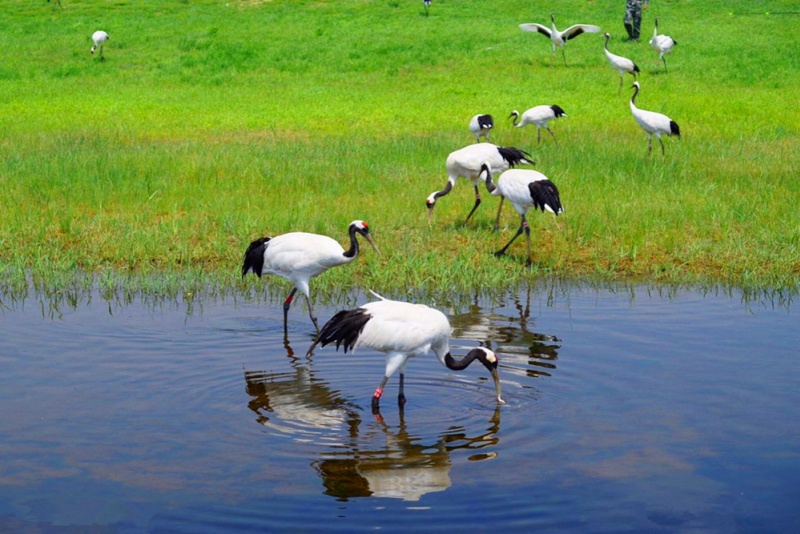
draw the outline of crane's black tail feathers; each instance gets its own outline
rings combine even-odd
[[[244,255],[242,270],[242,276],[243,278],[250,270],[259,277],[261,277],[264,263],[264,255],[271,237],[262,237],[250,243]]]
[[[353,349],[365,325],[372,317],[365,309],[361,308],[350,310],[343,310],[336,313],[323,327],[307,354],[310,355],[317,345],[325,346],[331,343],[335,343],[337,351],[342,345],[346,354],[348,350]]]
[[[492,115],[485,114],[487,115],[480,115],[478,118],[478,123],[481,129],[491,129],[494,125],[494,121]]]
[[[525,151],[512,147],[498,147],[499,152],[503,158],[509,164],[510,168],[520,164],[535,164],[533,158]]]
[[[681,136],[679,127],[677,123],[671,120],[670,123],[670,127],[671,135],[676,135],[674,136],[680,137]]]
[[[560,106],[556,105],[551,105],[550,107],[554,114],[556,118],[559,118],[566,115],[565,111]]]
[[[534,207],[539,209],[544,212],[547,205],[557,215],[564,211],[562,207],[558,190],[554,183],[549,180],[540,180],[529,183],[528,185]]]

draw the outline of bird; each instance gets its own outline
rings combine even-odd
[[[513,118],[513,125],[519,128],[526,126],[528,124],[535,124],[537,131],[537,143],[541,143],[541,133],[540,128],[545,128],[551,135],[556,143],[557,143],[554,133],[549,126],[549,122],[558,118],[567,116],[564,110],[559,105],[539,105],[525,111],[521,116],[517,110],[513,110],[508,118]]]
[[[477,143],[479,141],[481,136],[485,137],[487,141],[489,141],[491,131],[494,126],[494,121],[492,115],[486,114],[477,114],[470,120],[469,128],[475,137]]]
[[[103,45],[110,37],[105,31],[99,30],[93,33],[92,38],[94,44],[91,49],[89,53],[93,54],[99,49],[99,55],[102,61],[103,57]]]
[[[630,108],[634,118],[639,125],[648,133],[648,151],[652,152],[652,136],[655,135],[661,144],[662,154],[666,153],[661,136],[664,134],[669,135],[674,135],[680,138],[680,130],[677,123],[665,115],[660,113],[639,109],[635,104],[635,100],[640,90],[639,82],[635,81],[631,88],[635,89],[630,101]]]
[[[524,232],[526,236],[527,244],[528,264],[532,263],[530,239],[530,228],[526,218],[527,213],[531,208],[535,208],[548,211],[556,215],[564,212],[557,187],[548,177],[537,171],[526,169],[509,169],[501,174],[495,185],[490,174],[487,178],[487,188],[490,189],[492,195],[501,197],[501,209],[503,201],[506,197],[519,214],[521,218],[520,226],[516,233],[506,245],[494,254],[498,257],[504,255],[511,244]],[[499,209],[496,224],[496,229],[499,225],[500,209]]]
[[[464,222],[467,222],[480,204],[481,200],[478,185],[482,175],[482,166],[487,165],[491,172],[500,172],[520,164],[534,164],[533,158],[525,151],[512,147],[503,147],[488,143],[476,143],[450,153],[446,161],[448,180],[445,186],[442,190],[431,193],[426,200],[426,204],[428,211],[428,220],[430,225],[434,207],[439,198],[449,193],[459,177],[463,177],[471,181],[475,191],[475,204]]]
[[[550,14],[552,27],[550,28],[538,23],[524,23],[519,25],[520,29],[529,32],[537,32],[549,37],[552,43],[553,58],[555,58],[557,47],[561,47],[565,65],[566,63],[565,52],[564,47],[567,41],[576,37],[584,33],[600,33],[600,27],[595,25],[583,24],[575,24],[562,31],[557,30],[553,13]]]
[[[325,346],[334,342],[337,351],[341,345],[345,352],[362,347],[385,353],[385,375],[374,392],[371,403],[373,412],[378,414],[379,402],[389,378],[396,372],[400,372],[398,402],[401,407],[407,402],[403,390],[406,364],[410,358],[433,351],[441,363],[451,370],[458,371],[465,369],[472,363],[477,360],[489,370],[494,382],[497,403],[505,404],[501,396],[501,385],[498,372],[498,357],[492,350],[482,347],[473,348],[460,360],[453,357],[449,346],[451,327],[445,313],[425,305],[386,299],[373,292],[379,300],[366,303],[359,308],[339,311],[325,324],[307,353],[307,357],[311,356],[317,345]]]
[[[274,274],[290,281],[295,285],[283,303],[284,322],[284,334],[287,335],[287,318],[290,305],[298,289],[305,295],[311,319],[318,333],[320,330],[310,297],[309,283],[311,279],[336,266],[350,263],[358,256],[359,250],[357,234],[362,236],[368,241],[375,251],[379,253],[370,233],[368,224],[362,220],[354,220],[348,227],[350,246],[347,251],[335,240],[327,236],[302,232],[293,232],[272,237],[262,237],[251,242],[245,253],[241,270],[243,279],[250,271],[260,277],[264,274]]]
[[[640,71],[639,67],[630,59],[611,53],[608,48],[608,43],[611,35],[607,32],[604,34],[605,38],[604,53],[610,65],[619,73],[620,77],[619,92],[622,88],[624,75],[626,73],[630,73],[636,81],[637,75]]]
[[[667,64],[665,56],[671,52],[673,46],[678,43],[671,37],[666,35],[658,35],[658,24],[659,20],[657,16],[654,21],[655,24],[653,36],[649,43],[654,50],[659,53],[659,60],[664,62],[665,68],[665,73],[667,70]]]
[[[428,13],[428,11],[431,5],[431,0],[423,0],[423,3],[425,8],[426,16]]]

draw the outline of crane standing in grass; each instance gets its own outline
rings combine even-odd
[[[638,80],[631,86],[635,89],[630,101],[630,108],[635,120],[648,134],[648,151],[652,152],[652,138],[654,134],[661,144],[662,154],[666,153],[662,139],[662,135],[674,135],[680,138],[680,129],[677,123],[665,115],[660,113],[639,109],[635,104],[635,100],[640,90],[640,86]]]
[[[467,222],[480,204],[481,200],[478,184],[481,179],[485,180],[482,169],[485,164],[493,172],[500,172],[520,164],[534,164],[532,157],[524,151],[513,147],[502,147],[489,143],[476,143],[450,153],[446,162],[448,181],[442,190],[431,193],[426,200],[429,224],[431,223],[433,210],[438,199],[450,193],[458,178],[463,177],[471,181],[475,191],[475,202],[465,221]]]
[[[513,118],[513,125],[519,129],[529,124],[535,125],[537,132],[537,144],[541,143],[541,128],[546,129],[551,135],[557,144],[557,141],[553,131],[549,128],[549,122],[561,117],[567,116],[563,109],[557,105],[539,105],[525,111],[521,116],[517,110],[513,110],[508,118]]]
[[[620,77],[619,92],[622,88],[624,75],[626,73],[630,73],[636,81],[637,75],[640,71],[639,67],[630,59],[611,53],[608,48],[608,43],[611,35],[607,32],[604,34],[605,38],[604,53],[611,66],[618,72]]]
[[[97,51],[101,61],[104,60],[103,51],[104,43],[109,39],[109,35],[104,31],[100,30],[93,33],[92,37],[93,45],[90,51],[92,55]]]
[[[283,303],[284,321],[284,335],[287,335],[287,320],[289,307],[298,289],[305,295],[311,319],[318,333],[319,328],[310,297],[309,281],[332,267],[349,263],[355,260],[359,252],[359,244],[356,236],[361,235],[366,239],[377,253],[378,249],[373,241],[366,221],[355,220],[348,227],[350,246],[346,252],[338,242],[328,236],[302,232],[294,232],[272,237],[263,237],[251,242],[244,255],[242,270],[242,278],[251,271],[259,277],[263,274],[273,274],[291,281],[295,286]]]
[[[658,33],[658,24],[659,20],[657,16],[654,21],[655,26],[653,36],[649,43],[654,50],[659,53],[659,60],[664,62],[665,72],[667,72],[667,68],[666,55],[671,53],[672,47],[676,45],[677,43],[672,37]]]
[[[526,218],[528,211],[532,208],[541,209],[542,212],[549,211],[557,216],[564,211],[562,206],[558,189],[545,175],[537,171],[525,169],[509,169],[501,174],[496,185],[492,181],[491,174],[487,179],[487,187],[493,195],[501,197],[495,228],[499,227],[499,219],[503,202],[506,197],[519,214],[521,219],[520,225],[516,233],[504,247],[496,252],[495,256],[503,256],[511,244],[524,232],[526,236],[527,250],[527,263],[531,265],[532,261],[530,238],[530,228]]]

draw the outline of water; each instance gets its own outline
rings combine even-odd
[[[288,343],[283,340],[281,303],[219,301],[190,304],[110,303],[96,295],[56,309],[34,297],[6,306],[0,317],[0,531],[81,532],[361,531],[488,532],[785,532],[800,531],[800,326],[791,303],[764,297],[748,302],[738,291],[709,293],[621,286],[598,289],[579,287],[525,290],[499,298],[478,298],[458,309],[445,309],[454,328],[453,352],[458,356],[483,343],[499,353],[506,406],[496,406],[490,377],[480,365],[457,373],[444,368],[432,354],[412,360],[407,368],[405,410],[396,405],[397,376],[389,382],[378,416],[370,411],[370,398],[383,373],[383,356],[365,351],[345,355],[328,346],[305,359],[314,332],[305,310],[298,304],[290,312]],[[339,308],[318,303],[317,312],[323,321]]]

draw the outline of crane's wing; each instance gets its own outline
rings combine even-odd
[[[537,23],[524,23],[519,25],[520,29],[524,31],[531,32],[537,32],[542,34],[550,38],[551,36],[551,30],[545,26]]]
[[[598,33],[602,30],[599,26],[593,25],[581,24],[577,24],[569,27],[561,33],[562,37],[565,41],[572,39],[583,33]]]

